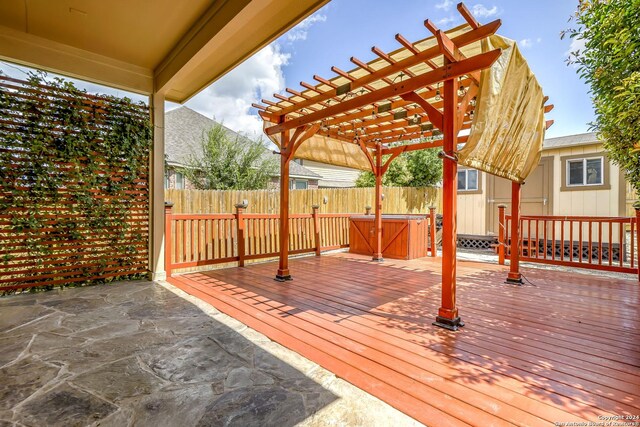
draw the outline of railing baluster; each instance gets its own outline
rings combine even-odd
[[[564,262],[564,225],[565,221],[561,219],[560,226],[560,260]]]
[[[573,234],[574,225],[573,220],[569,220],[569,224],[570,228],[569,233],[570,234],[569,239],[570,239],[569,246],[569,261],[573,263],[573,249],[574,245]]]
[[[608,261],[609,265],[612,265],[613,257],[613,222],[609,222],[608,244]]]
[[[593,246],[592,237],[592,232],[593,224],[591,220],[589,220],[588,223],[589,228],[588,231],[588,263],[591,264],[592,262],[592,250]]]
[[[620,222],[622,223],[618,223],[619,231],[619,250],[618,248],[619,266],[623,268],[624,257],[625,259],[626,253],[626,245],[624,232],[625,228],[624,223]]]
[[[583,261],[583,222],[579,220],[579,252],[578,254],[579,258],[579,262],[582,263]]]
[[[548,256],[547,253],[548,241],[548,237],[547,233],[548,227],[547,221],[545,218],[543,221],[543,242],[544,246],[543,253],[543,258],[546,260]]]
[[[555,260],[556,247],[556,243],[555,220],[551,220],[552,232],[552,260]]]
[[[634,269],[635,263],[635,250],[634,246],[635,239],[634,235],[635,231],[635,223],[634,219],[631,219],[630,222],[630,267]]]
[[[602,265],[603,252],[602,250],[603,246],[602,241],[603,237],[602,228],[602,222],[598,220],[598,240],[599,238],[598,245],[598,257],[599,261],[598,264]],[[611,252],[611,248],[609,248],[609,252]]]

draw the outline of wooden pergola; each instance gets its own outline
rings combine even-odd
[[[442,287],[441,304],[434,324],[454,331],[463,325],[456,306],[456,244],[457,146],[467,141],[468,135],[460,135],[461,131],[471,129],[481,77],[481,71],[491,66],[501,55],[501,49],[465,54],[465,47],[476,44],[495,34],[501,24],[500,20],[481,25],[461,2],[457,8],[467,24],[464,31],[452,30],[445,33],[428,20],[423,23],[433,36],[425,41],[412,43],[400,34],[394,36],[402,48],[389,54],[373,46],[372,51],[378,58],[366,63],[352,56],[351,62],[357,67],[348,72],[332,66],[335,77],[329,80],[315,75],[316,85],[301,82],[304,92],[286,88],[290,96],[274,94],[278,101],[262,100],[262,104],[253,104],[265,122],[265,133],[279,145],[281,158],[280,203],[280,255],[276,281],[292,280],[288,264],[289,248],[289,163],[303,143],[313,137],[320,137],[346,145],[351,151],[357,146],[357,155],[363,153],[375,177],[375,228],[376,242],[373,260],[382,261],[382,178],[392,161],[402,153],[442,146],[443,170]],[[517,217],[520,183],[513,183],[513,216]],[[520,278],[516,254],[508,280],[518,282]],[[516,231],[510,235],[517,236],[518,221],[513,219]]]

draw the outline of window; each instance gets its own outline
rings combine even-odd
[[[175,175],[175,189],[183,189],[185,188],[184,177],[182,173],[178,172],[176,172]]]
[[[164,187],[165,189],[169,189],[170,187],[170,181],[169,172],[167,171],[165,171],[165,180]]]
[[[476,191],[479,189],[478,184],[478,171],[470,169],[462,169],[458,171],[457,189],[460,191]]]
[[[290,179],[289,184],[289,188],[292,189],[307,189],[308,187],[308,182],[305,180],[294,179]]]
[[[602,185],[604,184],[603,177],[604,161],[603,157],[599,157],[595,158],[584,158],[567,160],[566,168],[566,186],[587,186]]]

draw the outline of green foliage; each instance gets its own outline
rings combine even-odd
[[[572,52],[568,62],[577,64],[579,74],[590,86],[597,120],[591,126],[596,130],[612,160],[624,169],[628,179],[636,191],[640,192],[640,120],[640,0],[581,0],[573,18],[577,26],[564,32],[562,36],[568,35],[572,38],[584,39],[585,45],[584,49],[578,52]]]
[[[260,141],[253,141],[236,134],[232,138],[222,124],[217,124],[203,136],[201,143],[202,154],[192,155],[188,161],[184,173],[197,189],[236,190],[243,190],[262,189],[266,187],[270,177],[276,174],[278,167],[276,158],[270,154],[266,146]]]
[[[13,88],[0,87],[0,219],[0,229],[10,231],[13,241],[3,241],[5,251],[0,261],[4,267],[16,267],[15,279],[29,273],[29,269],[46,268],[52,277],[59,271],[79,283],[81,278],[111,275],[141,261],[135,261],[137,254],[125,248],[133,241],[143,244],[149,239],[145,228],[132,228],[132,210],[143,211],[148,209],[148,162],[152,131],[147,107],[133,103],[129,100],[108,96],[91,97],[63,79],[45,80],[45,73],[31,74],[27,82],[10,82]]]
[[[392,187],[426,187],[436,185],[442,178],[442,161],[437,157],[438,149],[425,149],[402,154],[392,161],[382,180],[383,186]],[[375,186],[375,175],[370,171],[362,171],[356,182],[356,187],[371,187]],[[387,156],[383,161],[387,160]]]

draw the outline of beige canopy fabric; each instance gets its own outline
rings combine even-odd
[[[457,154],[459,163],[477,169],[517,182],[522,183],[538,164],[544,136],[545,125],[542,89],[519,50],[515,42],[500,36],[494,35],[482,42],[484,51],[501,48],[502,54],[492,67],[482,71],[473,124],[467,143]]]
[[[461,46],[460,51],[466,59],[499,48],[503,52],[494,64],[481,72],[477,97],[472,121],[465,115],[471,128],[466,144],[457,154],[460,164],[474,168],[521,183],[538,164],[545,128],[543,93],[541,88],[514,41],[495,35]],[[359,122],[356,120],[341,128],[343,139],[320,134],[327,132],[319,132],[300,145],[294,157],[363,170],[371,170],[370,163],[358,144],[354,141],[345,140],[344,136],[354,137]],[[267,112],[276,115],[283,109],[367,75],[373,71],[389,66],[389,62],[397,63],[413,55],[417,51],[422,52],[439,47],[435,36],[413,43],[413,50],[402,48],[388,54],[390,60],[378,59],[367,63],[367,70],[360,67],[349,72],[347,79],[344,73],[332,79],[330,85],[322,83],[317,86],[315,91],[309,90],[278,103],[270,103]],[[407,71],[415,76],[429,72],[434,67],[444,67],[444,55],[432,57],[430,63],[420,62],[410,67]],[[387,78],[368,83],[368,90],[378,90],[405,78],[407,74],[398,71]],[[439,100],[434,91],[442,86],[438,83],[431,86],[431,93],[426,87],[420,90],[421,96],[437,107]],[[467,23],[445,32],[452,40],[474,30]],[[315,103],[307,107],[312,111],[322,110],[328,106],[322,103]],[[405,140],[394,143],[412,143],[422,137],[414,133]],[[386,112],[389,124],[395,121],[394,112],[403,111],[399,108]],[[280,148],[280,134],[266,135]],[[263,116],[265,130],[276,124]],[[304,113],[297,109],[288,118],[298,118]],[[367,131],[378,132],[378,127],[367,125]],[[340,114],[333,118],[333,122],[339,122]],[[351,93],[339,96],[347,100]],[[347,115],[358,110],[352,110],[341,113]],[[386,102],[401,99],[396,96]]]
[[[297,158],[362,170],[371,170],[370,163],[358,144],[351,144],[328,137],[320,135],[314,135],[302,143],[295,153],[295,157]],[[281,146],[280,137],[279,133],[269,136],[270,140],[279,147]],[[265,129],[275,124],[266,120],[263,125]]]

